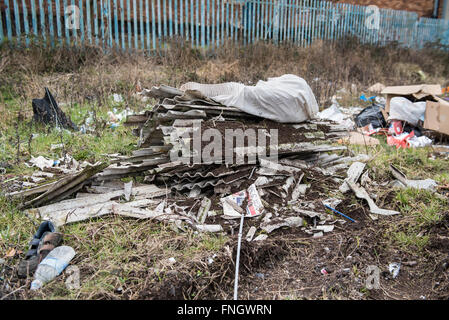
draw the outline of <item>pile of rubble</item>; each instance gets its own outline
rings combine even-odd
[[[325,188],[334,187],[343,192],[351,190],[359,197],[367,200],[373,214],[397,214],[387,210],[379,209],[364,189],[357,184],[365,165],[358,161],[364,161],[368,158],[362,154],[357,157],[345,156],[346,146],[337,146],[330,144],[348,135],[346,127],[327,120],[311,120],[298,124],[279,123],[252,115],[235,108],[223,105],[193,90],[182,91],[172,87],[162,86],[146,90],[142,93],[159,101],[151,110],[141,114],[128,116],[125,125],[137,127],[132,132],[139,136],[138,149],[130,156],[110,155],[110,164],[98,163],[86,166],[82,170],[70,173],[60,180],[46,183],[35,188],[8,194],[10,196],[23,198],[22,206],[31,217],[53,221],[57,226],[110,214],[117,214],[128,217],[170,222],[177,231],[186,231],[189,227],[199,232],[233,232],[242,214],[248,217],[247,240],[263,240],[274,230],[284,227],[298,228],[316,237],[333,230],[335,223],[347,223],[350,219],[334,209],[341,200],[335,199],[326,199]],[[213,129],[214,138],[221,141],[220,148],[213,148],[212,159],[203,159],[211,137],[204,139],[209,129]],[[145,178],[138,183],[132,181],[125,183],[120,179],[138,176]],[[240,139],[243,145],[226,147],[231,133],[231,143]],[[248,132],[257,133],[255,146]],[[346,169],[352,164],[347,176],[337,174]],[[270,141],[267,147],[260,147],[261,140]]]

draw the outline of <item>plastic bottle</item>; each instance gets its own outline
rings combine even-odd
[[[54,249],[48,254],[46,258],[42,260],[38,266],[34,276],[34,279],[31,284],[31,290],[37,290],[41,288],[44,284],[49,282],[55,278],[64,270],[75,255],[75,250],[68,246],[59,246]]]

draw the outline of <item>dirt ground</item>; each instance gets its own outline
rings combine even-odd
[[[320,238],[313,238],[300,230],[290,229],[278,230],[266,240],[260,243],[243,241],[240,264],[239,298],[246,299],[372,299],[378,300],[403,299],[410,300],[449,299],[449,255],[448,244],[449,213],[436,225],[429,229],[430,240],[421,253],[398,249],[389,245],[390,241],[385,237],[386,229],[399,221],[402,217],[384,217],[372,222],[363,203],[351,196],[337,206],[337,210],[342,210],[357,223],[348,222],[342,226],[336,225],[334,231]],[[212,265],[202,266],[210,276],[207,280],[198,281],[189,274],[179,273],[175,270],[171,271],[169,278],[158,286],[152,286],[141,290],[139,298],[148,299],[182,299],[195,292],[195,299],[232,299],[234,276],[234,263],[228,252],[222,252]],[[375,266],[379,268],[379,286],[370,290],[366,287],[371,273],[367,273],[367,266]],[[390,263],[401,263],[399,275],[394,279],[388,269]],[[382,200],[383,206],[390,208],[397,208],[391,193]],[[235,257],[237,236],[233,236],[227,245],[235,250],[231,257]],[[191,267],[195,269],[201,266]]]

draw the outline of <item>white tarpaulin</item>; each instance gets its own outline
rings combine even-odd
[[[266,81],[261,80],[254,86],[247,86],[241,83],[232,82],[220,84],[203,84],[191,82],[185,84],[181,86],[180,90],[198,90],[204,95],[227,106],[235,107],[247,113],[279,122],[286,123],[296,123],[305,121],[314,118],[318,111],[318,105],[311,89],[305,80],[295,75],[288,74],[280,77],[270,78]]]

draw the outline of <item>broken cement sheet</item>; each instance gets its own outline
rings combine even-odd
[[[255,232],[256,234],[257,228],[255,226],[251,226],[245,238],[246,238],[246,241],[250,242],[254,238]]]
[[[295,75],[287,74],[280,77],[270,78],[266,81],[261,80],[254,86],[246,86],[241,83],[232,82],[220,84],[202,84],[191,82],[185,84],[181,86],[181,90],[197,90],[206,96],[227,106],[235,107],[247,113],[260,117],[284,123],[297,123],[314,118],[318,111],[318,106],[314,95],[311,89],[305,80]]]
[[[271,233],[273,231],[282,227],[299,227],[303,226],[303,219],[300,217],[289,217],[287,218],[276,218],[267,222],[266,222],[261,225],[261,229],[267,232],[267,233]]]
[[[226,197],[220,199],[223,207],[223,211],[225,218],[240,218],[241,214],[237,208],[241,206],[246,198],[248,202],[246,209],[246,213],[245,217],[253,217],[258,216],[263,213],[264,207],[262,203],[258,192],[254,184],[251,184],[247,190],[243,190],[239,192]],[[240,211],[244,212],[243,209]]]
[[[368,203],[370,210],[370,212],[374,214],[385,215],[394,215],[399,214],[399,212],[392,210],[382,209],[377,206],[368,194],[366,190],[364,188],[349,180],[346,180],[346,182],[349,186],[354,192],[356,196],[357,197],[361,199],[365,199]]]
[[[22,204],[20,208],[27,208],[33,206],[38,206],[47,203],[51,201],[59,201],[68,197],[77,191],[83,186],[84,182],[97,173],[107,167],[107,164],[99,162],[92,166],[88,166],[82,171],[78,173],[74,174],[68,176],[63,178],[55,183],[47,190],[42,194],[35,198]]]
[[[137,200],[123,204],[112,200],[125,195],[125,190],[121,190],[99,195],[95,194],[89,197],[85,197],[67,200],[38,208],[26,210],[28,214],[38,219],[49,220],[59,226],[70,223],[86,220],[91,218],[113,213],[119,214],[125,216],[139,218],[154,218],[166,216],[166,213],[153,210],[139,209],[139,207],[143,207],[153,203],[149,198],[164,196],[167,191],[152,185],[147,186],[137,187],[132,189],[131,194]]]
[[[345,182],[349,181],[354,183],[358,183],[357,182],[362,174],[366,164],[361,162],[356,162],[352,163],[348,170],[347,175],[347,177],[343,183],[339,188],[340,192],[345,193],[349,191],[350,189],[349,185]]]
[[[399,180],[399,181],[403,186],[417,189],[434,190],[437,186],[437,185],[436,181],[432,179],[418,180],[410,180],[406,178],[405,174],[404,174],[395,167],[394,166],[390,164],[390,170],[395,178]]]
[[[213,224],[200,224],[195,226],[198,231],[203,232],[209,232],[214,233],[223,231],[223,229],[221,225],[217,224],[211,225]]]

